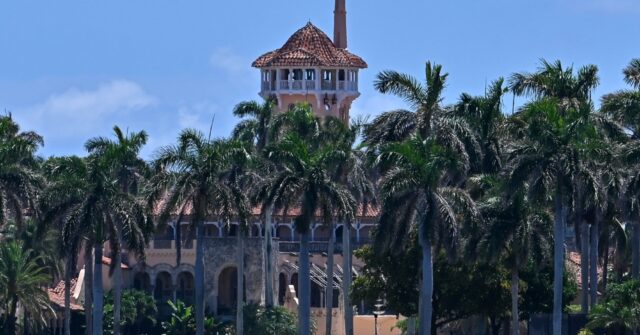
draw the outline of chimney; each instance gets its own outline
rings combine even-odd
[[[335,0],[334,23],[334,45],[338,48],[347,49],[347,38],[346,15],[346,9],[345,0]]]

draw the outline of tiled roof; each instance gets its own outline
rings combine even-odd
[[[113,263],[112,262],[111,258],[104,256],[102,258],[102,263],[105,265],[109,266]],[[129,269],[129,266],[123,263],[121,263],[121,269]]]
[[[576,252],[569,252],[567,256],[566,263],[566,270],[572,273],[576,281],[578,288],[582,289],[581,265],[581,257],[580,253]],[[598,278],[601,279],[603,275],[603,268],[598,264],[597,270]]]
[[[328,36],[310,22],[292,35],[282,48],[265,54],[258,58],[252,65],[257,68],[287,66],[315,66],[367,68],[366,62],[361,58],[351,53],[344,49],[337,48]]]
[[[48,289],[48,295],[51,302],[61,308],[64,308],[64,296],[65,284],[64,280],[62,280],[53,288]],[[77,281],[77,279],[71,279],[71,297],[70,306],[71,310],[78,311],[83,311],[83,306],[74,302],[73,295]]]

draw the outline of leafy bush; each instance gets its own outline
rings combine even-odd
[[[636,280],[632,280],[619,284],[611,284],[607,289],[605,298],[593,308],[589,315],[590,322],[587,325],[589,329],[603,328],[616,331],[640,329],[640,281]]]
[[[168,322],[163,322],[162,326],[165,335],[191,335],[195,334],[196,330],[195,312],[192,306],[186,306],[184,302],[178,300],[175,304],[171,301],[167,301],[172,311],[171,317]],[[212,317],[205,317],[205,334],[209,335],[226,334],[227,332],[224,326]]]
[[[283,335],[297,335],[297,317],[284,308],[279,306],[268,309],[257,304],[252,303],[244,306],[244,330],[245,334],[258,335],[270,335],[274,334]],[[229,328],[230,334],[235,334],[235,328]],[[315,325],[312,324],[312,334],[315,329]]]
[[[152,333],[156,324],[157,307],[154,298],[143,291],[135,290],[125,290],[122,292],[121,309],[121,330],[123,335],[146,334]],[[113,334],[113,296],[111,291],[105,297],[103,323],[104,321],[104,334]]]

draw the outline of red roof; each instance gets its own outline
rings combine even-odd
[[[366,62],[361,58],[349,52],[345,49],[337,48],[328,36],[310,22],[292,35],[282,48],[276,50],[265,54],[259,57],[251,66],[258,68],[288,66],[314,66],[337,67],[344,67],[367,68]]]
[[[102,258],[102,263],[109,266],[113,263],[112,262],[111,258],[104,256]],[[129,268],[126,264],[122,263],[121,264],[121,269],[129,269]]]
[[[48,289],[48,295],[51,302],[61,308],[64,308],[64,296],[65,284],[64,280],[62,280],[53,288]],[[83,310],[83,306],[74,302],[73,299],[73,294],[77,281],[76,279],[71,279],[71,297],[70,306],[71,310],[78,311]]]

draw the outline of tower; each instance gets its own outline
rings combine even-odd
[[[346,7],[345,0],[335,0],[334,21],[334,43],[337,48],[343,49],[347,49],[348,45],[347,40],[346,12]]]
[[[264,99],[271,98],[277,100],[277,111],[282,113],[298,103],[306,102],[311,105],[316,115],[324,117],[329,116],[337,117],[345,121],[349,121],[349,112],[352,102],[360,95],[358,88],[359,70],[367,67],[366,61],[347,50],[346,7],[345,0],[336,0],[334,14],[334,37],[333,41],[322,31],[310,22],[293,34],[281,48],[267,53],[261,56],[251,65],[261,70],[261,89],[260,94]]]

